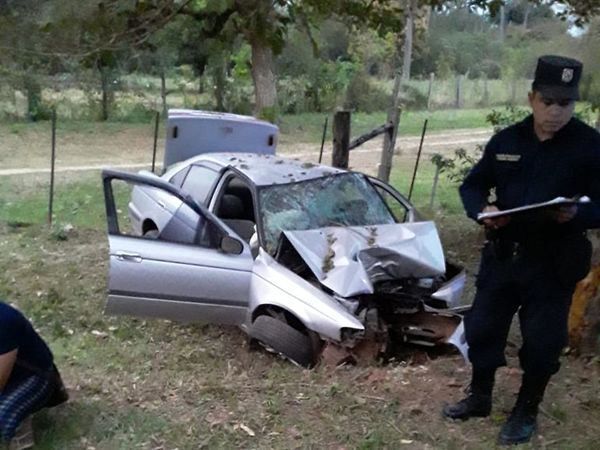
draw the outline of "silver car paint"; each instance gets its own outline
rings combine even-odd
[[[168,113],[167,135],[164,158],[164,168],[176,162],[184,160],[199,154],[218,151],[223,152],[251,152],[274,154],[278,137],[278,127],[271,123],[259,120],[253,117],[224,113],[178,109],[171,109]]]
[[[259,155],[252,153],[220,153],[207,153],[189,159],[170,168],[165,173],[162,178],[168,180],[185,166],[201,163],[208,163],[218,167],[233,167],[256,186],[266,186],[274,184],[285,184],[318,178],[328,175],[348,172],[344,170],[323,165],[303,162],[298,159],[271,155]]]
[[[109,293],[106,310],[110,313],[161,317],[189,321],[208,321],[218,323],[241,324],[246,316],[253,261],[248,244],[244,244],[242,255],[230,255],[215,249],[149,239],[109,235],[110,253]],[[184,310],[177,310],[184,306]]]
[[[459,306],[466,281],[466,273],[462,270],[459,274],[453,277],[445,283],[435,292],[430,296],[434,299],[445,301],[448,308],[454,308]]]
[[[341,328],[349,328],[359,331],[365,330],[363,324],[338,302],[320,289],[311,284],[277,262],[264,250],[260,249],[259,254],[255,261],[250,293],[249,314],[247,323],[249,327],[253,314],[259,306],[274,305],[288,311],[294,315],[309,329],[316,332],[324,338],[341,341]]]
[[[258,307],[266,305],[275,305],[290,311],[310,329],[318,333],[324,338],[340,341],[342,328],[365,329],[360,321],[336,300],[275,261],[265,252],[265,257],[256,259],[253,264],[251,258],[247,270],[252,270],[252,275],[246,289],[243,284],[238,285],[239,291],[246,291],[237,298],[244,299],[248,307],[228,306],[240,310],[235,313],[228,313],[223,305],[215,309],[206,304],[180,301],[175,299],[161,300],[150,298],[143,300],[144,307],[162,317],[170,316],[178,320],[195,320],[224,323],[228,317],[233,319],[230,323],[241,323],[239,312],[244,311],[245,328],[251,327],[251,316]],[[332,173],[340,173],[345,171],[324,166],[306,165],[301,162],[278,157],[237,154],[205,154],[175,166],[161,178],[168,179],[185,166],[196,162],[207,161],[221,167],[231,165],[257,185],[265,185],[275,183],[286,183],[319,177]],[[212,287],[216,290],[206,289],[195,290],[191,284],[184,289],[184,297],[189,294],[197,296],[199,291],[207,298],[213,295],[219,296],[219,291],[230,282],[229,276],[222,276]],[[440,297],[449,295],[452,300],[459,284],[464,284],[464,273],[462,278],[457,276],[438,291]],[[128,299],[114,295],[113,307],[120,301],[122,310],[129,308],[137,315],[141,313],[138,303],[137,309]],[[164,261],[173,260],[173,244],[169,243],[162,257]],[[157,208],[148,206],[138,208],[142,211],[147,211]],[[113,256],[111,256],[111,279],[113,276]],[[203,255],[196,263],[200,261],[204,264],[206,260]],[[229,272],[228,267],[222,266],[222,271]],[[186,264],[194,264],[193,257]],[[229,258],[228,263],[234,262],[235,258]],[[244,254],[248,248],[244,243]],[[194,277],[192,269],[188,275]],[[142,284],[145,276],[138,280]],[[106,310],[117,310],[117,306]],[[114,272],[118,272],[116,262]]]
[[[376,226],[330,227],[301,231],[284,231],[285,235],[301,256],[321,283],[344,298],[362,294],[372,294],[374,290],[373,284],[378,281],[411,277],[420,278],[444,274],[445,264],[441,243],[434,222],[413,222],[401,224],[396,223]],[[325,260],[329,262],[330,270],[324,271]],[[332,256],[328,259],[329,251]]]

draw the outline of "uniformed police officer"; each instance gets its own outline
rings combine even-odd
[[[491,138],[481,159],[473,168],[459,189],[468,216],[476,220],[479,212],[499,211],[546,201],[559,197],[589,196],[592,202],[516,215],[509,215],[483,220],[488,238],[483,250],[476,284],[477,290],[472,309],[464,320],[472,370],[472,380],[468,396],[456,404],[444,406],[443,413],[448,418],[465,420],[471,417],[484,417],[490,414],[495,371],[506,363],[504,351],[513,315],[518,312],[522,337],[519,359],[523,372],[521,385],[515,406],[500,432],[499,442],[506,445],[528,442],[535,431],[538,408],[550,377],[559,370],[559,357],[567,342],[567,321],[571,299],[576,282],[586,275],[590,268],[591,246],[585,235],[585,229],[600,227],[600,134],[573,116],[575,101],[579,99],[578,85],[583,65],[575,59],[557,56],[541,56],[538,61],[529,101],[533,113],[521,122],[506,128]]]

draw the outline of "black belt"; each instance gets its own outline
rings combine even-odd
[[[490,248],[493,255],[498,259],[514,259],[525,255],[532,256],[542,256],[549,255],[556,244],[563,240],[577,236],[586,237],[587,232],[579,232],[561,236],[548,236],[544,238],[537,237],[533,239],[525,241],[519,241],[501,238],[489,239],[486,243]]]

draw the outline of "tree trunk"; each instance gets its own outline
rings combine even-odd
[[[26,92],[27,102],[27,116],[28,120],[33,121],[37,121],[40,117],[42,100],[41,97],[41,86],[39,82],[33,74],[26,73],[24,77],[24,87]]]
[[[104,121],[108,120],[111,100],[110,71],[109,69],[105,68],[100,68],[101,84],[101,92],[102,96],[101,101],[101,120]]]
[[[574,294],[569,316],[569,335],[570,347],[578,353],[583,355],[600,354],[600,231],[595,231],[588,232],[594,248],[592,259],[592,269],[586,278],[578,283]]]
[[[505,34],[505,6],[501,4],[500,8],[499,37],[501,42],[504,42]]]
[[[407,9],[405,19],[406,21],[404,34],[403,55],[402,80],[404,82],[409,81],[411,75],[412,53],[413,46],[414,26],[415,0],[408,0],[407,5]]]
[[[226,84],[225,61],[221,62],[216,69],[214,77],[214,91],[216,106],[217,111],[225,111],[225,98]]]
[[[523,27],[526,31],[528,27],[528,20],[531,10],[531,5],[528,3],[526,7],[525,14],[524,13]]]
[[[464,78],[465,76],[461,74],[457,74],[456,83],[456,87],[455,108],[457,109],[461,109],[463,105],[463,84]]]
[[[259,39],[253,39],[251,43],[252,57],[252,74],[255,91],[255,116],[272,121],[276,120],[276,101],[277,97],[276,86],[276,82],[273,67],[274,67],[273,52],[270,46]]]

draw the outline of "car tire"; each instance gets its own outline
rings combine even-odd
[[[297,330],[288,324],[276,318],[266,315],[261,315],[256,318],[253,324],[250,335],[254,339],[300,366],[311,368],[316,364],[317,358],[313,347],[313,343],[309,336]]]

